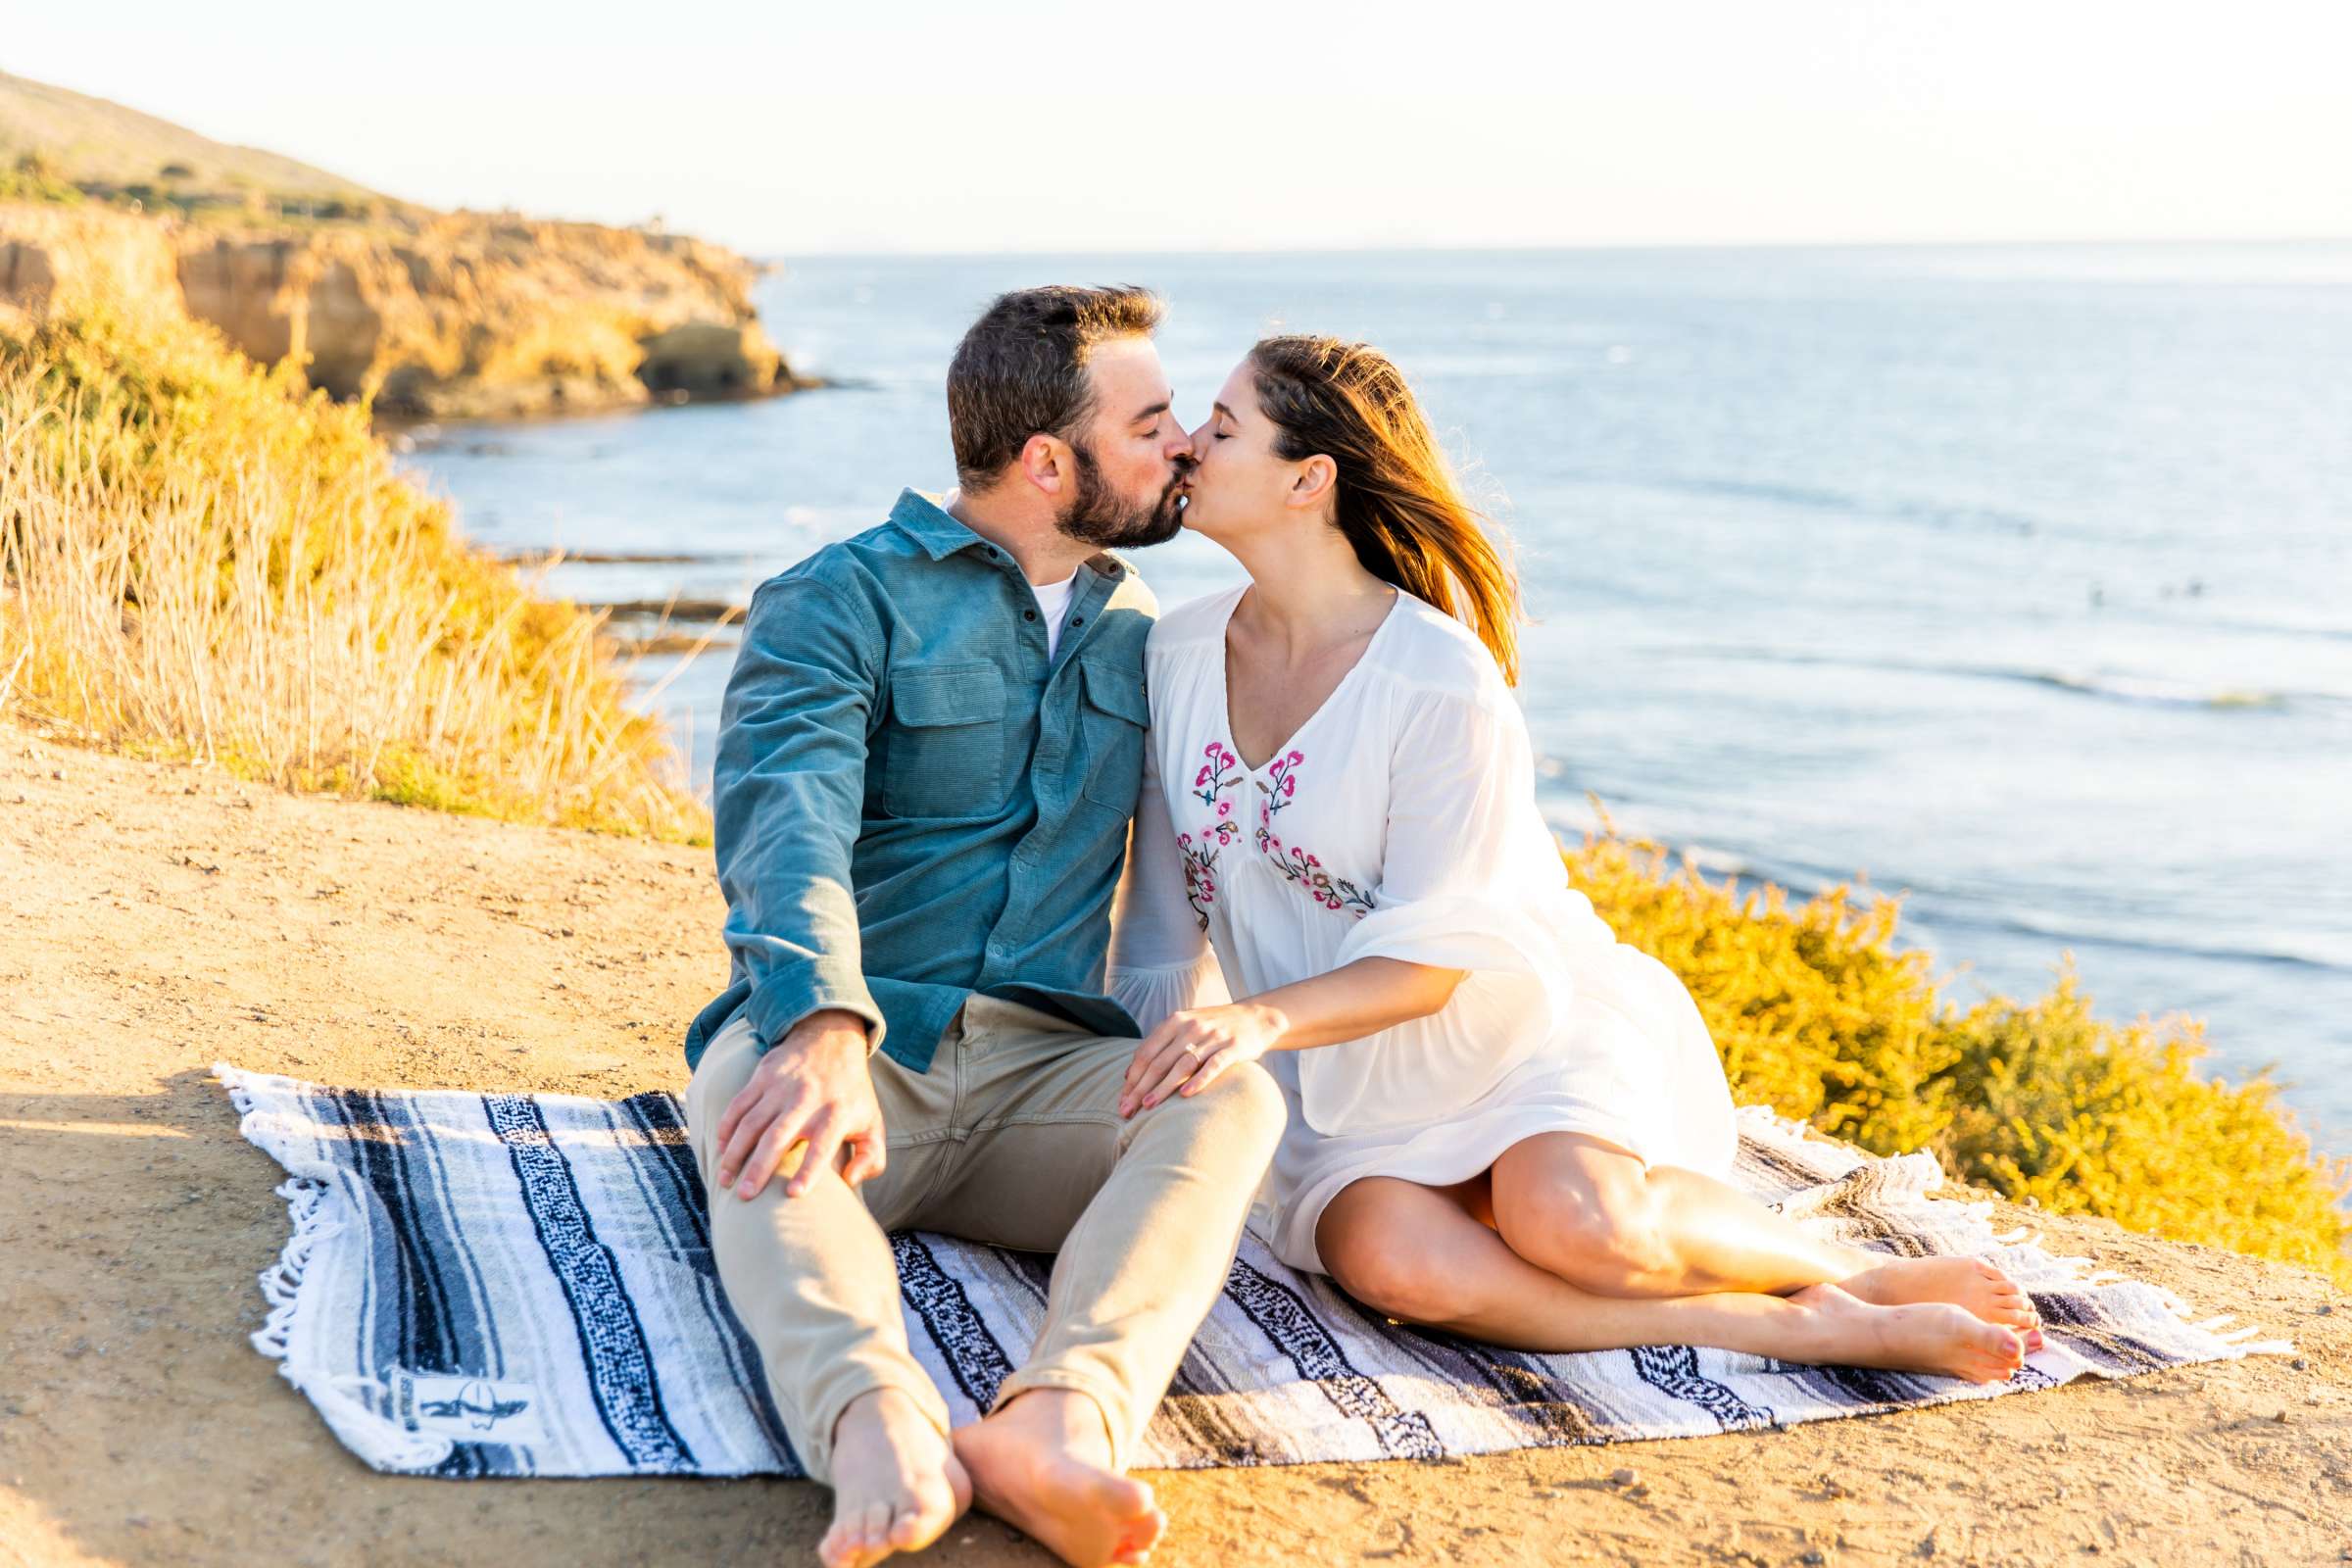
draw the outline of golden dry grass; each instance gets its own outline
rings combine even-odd
[[[28,720],[92,744],[153,755],[191,755],[270,783],[525,820],[699,842],[710,831],[662,725],[625,706],[627,670],[597,638],[602,618],[551,599],[463,540],[443,505],[403,480],[368,425],[368,411],[305,391],[291,369],[258,369],[201,324],[87,300],[0,329],[0,701]]]

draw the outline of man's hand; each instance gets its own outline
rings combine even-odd
[[[1250,1001],[1173,1012],[1138,1044],[1124,1082],[1117,1113],[1124,1118],[1157,1105],[1172,1093],[1190,1097],[1206,1087],[1239,1062],[1259,1060],[1286,1033],[1289,1021],[1281,1010]]]
[[[730,1102],[717,1128],[719,1183],[746,1200],[756,1197],[787,1161],[796,1145],[805,1144],[799,1162],[785,1183],[785,1196],[797,1197],[846,1153],[840,1175],[852,1187],[884,1171],[885,1131],[869,1074],[866,1024],[858,1014],[841,1009],[822,1009],[802,1020],[761,1057],[746,1085]]]

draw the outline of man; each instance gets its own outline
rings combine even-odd
[[[1281,1093],[1255,1064],[1128,1120],[1117,1113],[1137,1028],[1102,992],[1111,903],[1139,787],[1147,717],[1142,657],[1156,604],[1110,546],[1158,543],[1176,531],[1192,453],[1152,340],[1160,305],[1143,290],[1051,287],[1004,295],[972,325],[956,354],[947,384],[959,489],[941,505],[907,490],[883,525],[819,552],[756,591],[723,703],[714,784],[715,845],[733,981],[690,1027],[688,1115],[723,1288],[757,1343],[796,1451],[837,1498],[820,1553],[829,1568],[857,1568],[932,1542],[973,1499],[1077,1565],[1142,1561],[1165,1525],[1149,1489],[1121,1471],[1224,1278],[1252,1194],[1282,1130]],[[889,1230],[903,1226],[1058,1254],[1039,1344],[981,1421],[951,1432],[948,1407],[907,1351]]]

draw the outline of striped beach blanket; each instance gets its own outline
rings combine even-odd
[[[725,1303],[710,1248],[704,1197],[676,1099],[655,1092],[615,1102],[569,1096],[338,1089],[222,1065],[216,1065],[249,1139],[282,1165],[293,1235],[260,1281],[270,1311],[253,1342],[312,1402],[341,1442],[375,1469],[449,1477],[803,1474],[765,1389],[757,1350]],[[1743,1111],[1737,1181],[1820,1232],[1898,1254],[1989,1254],[2032,1292],[2049,1341],[2013,1381],[1992,1386],[1672,1347],[1551,1356],[1513,1352],[1393,1324],[1248,1240],[1136,1456],[1140,1469],[1456,1456],[1511,1448],[1702,1435],[2045,1390],[2084,1375],[2113,1378],[2284,1348],[2190,1315],[2165,1291],[2045,1253],[2026,1233],[1994,1234],[1987,1205],[1931,1197],[1943,1178],[1932,1155],[1876,1158],[1752,1108]],[[1044,1312],[1051,1259],[913,1232],[893,1236],[908,1338],[959,1422],[977,1417],[1030,1346]]]

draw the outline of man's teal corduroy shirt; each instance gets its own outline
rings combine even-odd
[[[1108,1036],[1139,1032],[1126,1011],[1102,994],[1111,903],[1139,789],[1148,713],[1143,652],[1157,606],[1133,569],[1106,552],[1081,566],[1053,660],[1033,594],[1012,558],[916,491],[904,491],[885,524],[828,547],[760,585],[753,596],[722,704],[713,786],[714,857],[726,906],[731,984],[691,1022],[683,1045],[691,1069],[710,1038],[744,1008],[762,1052],[817,1008],[848,1008],[878,1028],[882,1050],[909,1069],[925,1071],[944,1029],[972,991],[1028,1004]]]

